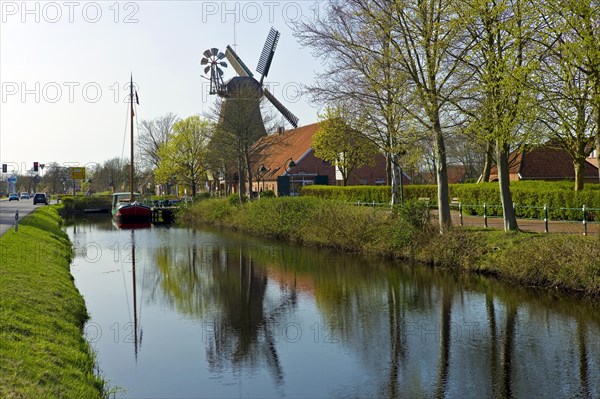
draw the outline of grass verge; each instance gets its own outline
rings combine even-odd
[[[13,228],[0,237],[0,374],[0,398],[103,398],[104,382],[94,374],[95,366],[94,354],[82,334],[83,326],[88,317],[84,301],[74,284],[69,268],[72,254],[71,244],[66,234],[60,228],[61,219],[54,207],[41,207],[21,221],[17,233]]]
[[[244,231],[254,235],[278,238],[314,246],[329,247],[343,251],[379,255],[391,258],[414,260],[460,271],[470,271],[492,275],[525,285],[558,289],[600,299],[600,238],[566,235],[523,233],[510,233],[489,229],[455,228],[441,236],[429,220],[428,210],[420,203],[409,203],[394,214],[387,209],[378,209],[348,205],[311,197],[283,197],[238,204],[222,199],[215,199],[198,202],[180,214],[179,219],[183,224],[190,225],[209,224]]]

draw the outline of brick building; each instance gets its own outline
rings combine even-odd
[[[253,165],[255,179],[252,191],[272,190],[279,195],[295,195],[300,187],[316,184],[331,185],[341,184],[341,178],[336,179],[336,169],[334,165],[315,156],[312,147],[312,139],[319,127],[317,123],[266,136],[256,144],[264,148]],[[374,166],[365,166],[358,168],[351,172],[348,182],[349,185],[384,185],[386,180],[386,161],[384,156],[380,154],[375,157]],[[294,162],[290,168],[290,161]]]

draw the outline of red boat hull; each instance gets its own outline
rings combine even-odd
[[[119,206],[114,216],[121,222],[150,222],[152,217],[152,212],[150,208],[144,205],[138,204],[128,204]]]

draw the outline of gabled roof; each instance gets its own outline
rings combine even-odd
[[[546,145],[535,147],[516,153],[514,152],[509,155],[509,174],[520,174],[519,179],[536,180],[551,180],[570,179],[574,178],[574,174],[573,159],[565,149]],[[587,161],[585,167],[584,178],[592,178],[597,177],[598,173],[597,167]],[[497,177],[497,168],[495,164],[491,170],[490,177]]]
[[[311,149],[312,138],[319,128],[319,123],[314,123],[309,125],[286,131],[269,135],[262,138],[257,142],[257,146],[263,147],[256,166],[263,164],[268,171],[263,178],[267,179],[274,179],[278,176],[285,174],[290,158],[297,164]]]

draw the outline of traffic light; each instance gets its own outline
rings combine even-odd
[[[2,164],[2,173],[7,173],[7,164]]]
[[[38,164],[39,166],[38,162],[34,162],[33,165],[33,171],[36,172],[38,171]]]

